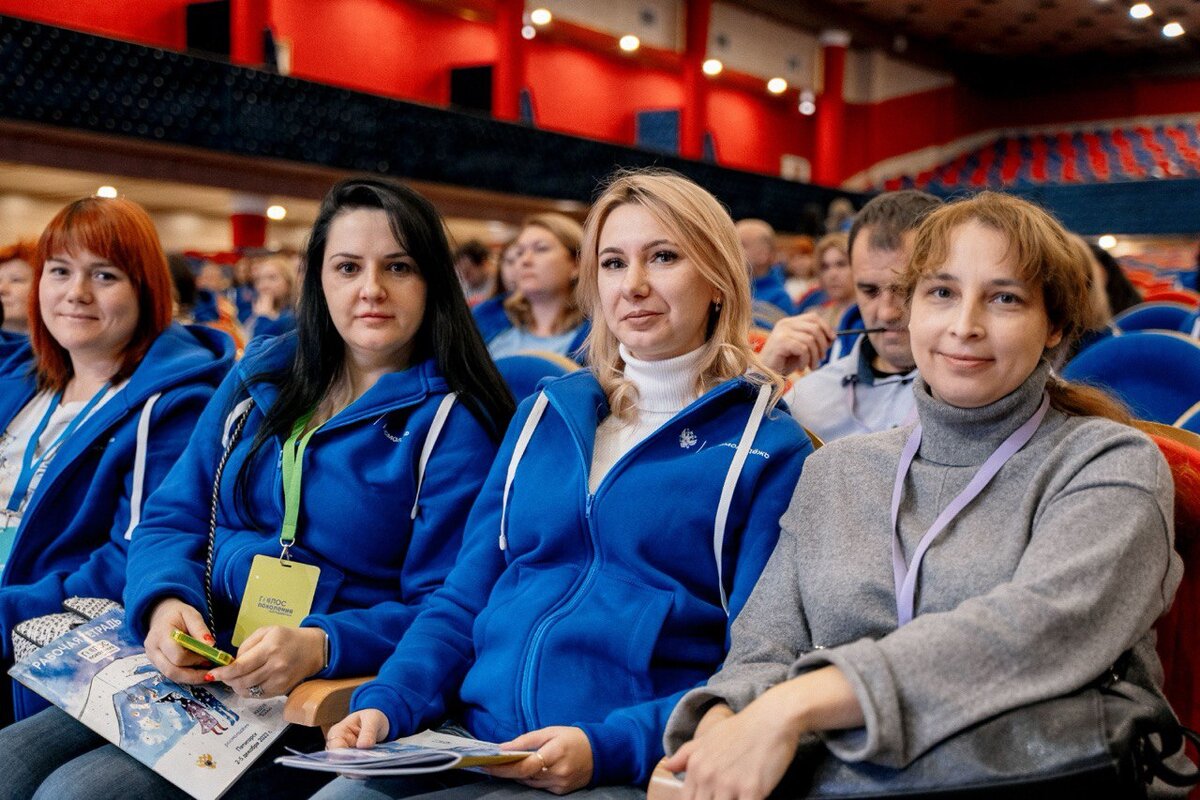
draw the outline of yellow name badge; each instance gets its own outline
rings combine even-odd
[[[259,555],[254,558],[231,641],[234,646],[240,646],[249,635],[259,628],[274,625],[297,627],[310,612],[320,573],[319,567],[279,559],[273,556]]]

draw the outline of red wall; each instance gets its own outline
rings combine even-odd
[[[50,23],[55,25],[159,47],[182,50],[186,43],[186,0],[0,0],[0,13]]]
[[[760,96],[752,92],[715,84],[709,91],[707,128],[714,136],[719,163],[725,166],[779,175],[781,155],[792,154],[812,159],[814,127],[812,119],[799,114],[793,100]]]
[[[293,76],[368,92],[444,106],[449,100],[449,67],[493,62],[496,57],[496,39],[491,27],[395,0],[272,0],[271,19],[276,36],[291,41]]]

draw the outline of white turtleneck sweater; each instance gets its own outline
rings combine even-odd
[[[589,476],[589,492],[594,492],[611,467],[627,452],[699,397],[695,389],[695,379],[704,347],[673,358],[655,361],[645,361],[634,358],[622,344],[619,351],[625,363],[624,377],[632,382],[637,391],[637,398],[631,418],[623,419],[611,414],[597,428],[594,449]]]

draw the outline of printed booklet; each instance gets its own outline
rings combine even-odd
[[[186,686],[168,680],[150,664],[141,642],[135,641],[124,624],[124,612],[116,609],[68,632],[10,669],[9,674],[198,800],[216,800],[286,729],[283,713],[285,697],[248,701],[223,685]]]
[[[515,762],[531,755],[533,751],[503,751],[495,744],[444,733],[426,730],[413,736],[401,738],[365,749],[344,748],[305,754],[301,753],[277,758],[276,763],[294,767],[338,773],[349,776],[364,778],[428,773],[457,768],[470,768]]]

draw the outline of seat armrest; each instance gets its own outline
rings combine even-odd
[[[373,675],[360,677],[337,679],[315,679],[306,681],[297,686],[288,696],[285,707],[284,715],[287,722],[308,727],[320,727],[324,731],[344,718],[348,714],[350,698],[354,690],[367,681],[372,680]]]

